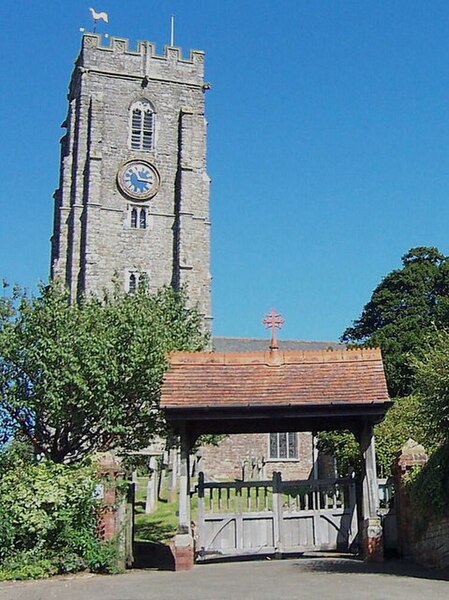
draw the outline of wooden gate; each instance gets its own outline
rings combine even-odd
[[[198,560],[221,556],[235,556],[247,554],[264,554],[338,549],[345,552],[351,549],[357,534],[357,525],[355,483],[353,478],[335,479],[282,481],[280,473],[275,473],[271,481],[235,482],[205,482],[203,473],[199,473],[198,487],[198,523],[197,556]]]

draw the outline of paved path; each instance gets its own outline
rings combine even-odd
[[[81,575],[34,582],[12,582],[0,583],[0,600],[188,600],[276,600],[280,599],[299,600],[323,599],[340,600],[449,600],[449,572],[423,569],[402,561],[389,561],[381,565],[367,565],[353,558],[326,558],[310,556],[296,559],[199,565],[189,572],[132,571],[123,575],[108,576]]]

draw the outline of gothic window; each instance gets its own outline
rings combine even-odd
[[[139,226],[141,229],[145,229],[146,227],[146,223],[147,219],[146,210],[145,208],[141,208],[140,210],[139,221]]]
[[[269,458],[272,460],[298,459],[298,440],[297,433],[291,432],[287,433],[273,433],[269,434]]]
[[[129,274],[128,283],[128,293],[132,294],[136,292],[139,286],[143,286],[148,287],[148,282],[149,280],[147,272],[133,272]]]
[[[154,149],[154,136],[155,114],[151,104],[146,100],[140,100],[132,104],[130,111],[130,145],[131,149],[149,151]]]
[[[128,292],[131,294],[136,292],[137,286],[137,278],[136,274],[132,273],[131,273],[129,277],[128,288]]]
[[[131,205],[128,209],[128,226],[133,229],[146,229],[148,224],[148,207],[137,207]]]

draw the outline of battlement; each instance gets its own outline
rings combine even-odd
[[[204,75],[204,52],[199,50],[190,50],[188,59],[183,57],[182,49],[178,47],[165,46],[163,55],[156,54],[156,47],[153,42],[145,41],[138,41],[136,50],[131,48],[129,40],[125,38],[111,37],[108,45],[103,44],[102,34],[87,33],[82,36],[81,52],[76,65],[89,69],[102,69],[142,76],[154,76],[162,79],[168,76],[175,79],[198,84],[202,82]]]

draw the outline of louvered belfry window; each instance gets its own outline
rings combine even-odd
[[[133,104],[131,108],[131,130],[130,145],[132,149],[147,151],[153,150],[154,146],[154,112],[152,106],[148,101],[142,100]]]

